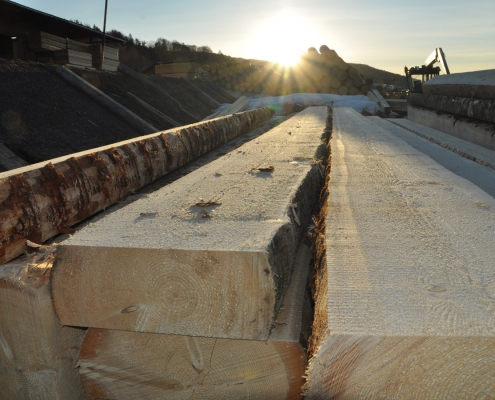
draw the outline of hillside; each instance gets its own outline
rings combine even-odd
[[[387,84],[392,84],[407,87],[407,82],[405,76],[378,69],[364,64],[348,63],[357,69],[362,76],[366,79],[373,79],[378,82],[380,80]],[[395,81],[392,80],[395,79]]]

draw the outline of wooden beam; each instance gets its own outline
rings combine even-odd
[[[476,398],[495,391],[495,319],[486,307],[494,302],[495,284],[493,269],[495,231],[487,228],[495,218],[495,199],[470,182],[454,174],[392,134],[350,109],[338,108],[333,110],[332,155],[327,214],[324,219],[326,248],[317,272],[315,318],[313,333],[315,354],[310,363],[305,391],[308,399],[428,398]]]
[[[54,248],[33,249],[32,254],[0,267],[0,375],[1,399],[14,399],[18,398],[48,400],[56,399],[60,400],[82,398],[83,392],[77,366],[77,358],[85,330],[78,328],[65,327],[60,324],[54,312],[50,296],[49,280]]]
[[[68,325],[209,337],[266,340],[272,328],[291,275],[298,242],[305,233],[318,197],[322,181],[321,164],[316,160],[326,157],[326,145],[323,140],[327,122],[327,107],[311,107],[253,141],[156,192],[152,197],[136,201],[76,234],[59,249],[52,279],[52,290],[55,309],[62,322]]]
[[[473,119],[468,117],[464,117],[446,112],[431,109],[413,105],[408,105],[407,109],[408,115],[408,119],[419,124],[447,133],[459,138],[466,140],[491,150],[495,150],[495,123],[484,122],[477,119]]]
[[[29,164],[24,160],[19,157],[14,153],[6,146],[0,142],[0,166],[6,170],[10,170],[22,167]]]
[[[25,252],[27,239],[41,243],[91,215],[126,197],[134,191],[148,184],[234,137],[253,129],[271,117],[273,112],[265,108],[250,111],[215,120],[186,126],[74,154],[0,174],[0,263],[4,263]]]
[[[378,100],[378,102],[382,110],[385,114],[389,114],[390,112],[390,106],[380,93],[379,91],[375,89],[371,89],[371,91]]]
[[[166,124],[170,124],[174,126],[180,126],[180,124],[171,118],[161,112],[147,103],[143,100],[133,94],[129,92],[127,94],[130,98],[136,102],[142,107],[164,121]]]
[[[120,104],[73,72],[62,66],[58,66],[56,70],[59,75],[70,84],[121,118],[136,129],[142,134],[147,134],[160,131],[159,130]]]
[[[452,135],[428,127],[404,118],[381,119],[376,117],[369,117],[376,123],[380,124],[388,130],[394,133],[403,134],[404,130],[412,133],[453,152],[465,158],[475,162],[481,165],[495,170],[495,152],[466,140],[461,139]]]
[[[145,398],[162,399],[248,398],[253,399],[300,399],[306,362],[305,343],[301,343],[301,337],[309,327],[303,316],[312,312],[305,299],[310,300],[305,296],[312,251],[304,244],[299,247],[294,274],[284,300],[284,309],[278,317],[273,331],[268,341],[255,341],[141,333],[90,328],[85,337],[79,356],[81,380],[88,394],[103,399],[141,399]]]
[[[495,99],[491,100],[483,99],[475,99],[471,98],[433,95],[410,93],[408,96],[408,102],[413,105],[430,108],[430,109],[444,111],[449,113],[456,114],[488,122],[495,123]]]
[[[423,94],[472,98],[495,100],[495,69],[488,70],[442,75],[435,77],[422,85]]]

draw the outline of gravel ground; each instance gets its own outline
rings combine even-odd
[[[20,157],[31,163],[39,162],[64,155],[105,145],[139,136],[135,130],[82,93],[68,85],[57,75],[53,66],[36,63],[0,59],[0,141]]]
[[[139,132],[82,93],[72,87],[58,76],[53,65],[12,60],[0,59],[0,141],[28,163],[34,163],[140,136]],[[138,104],[126,93],[130,92],[182,125],[196,122],[212,113],[211,107],[200,100],[193,88],[177,79],[161,77],[151,77],[153,81],[169,93],[176,101],[172,100],[161,92],[148,87],[121,72],[112,72],[75,68],[71,70],[160,130],[172,129],[173,125],[164,121]]]

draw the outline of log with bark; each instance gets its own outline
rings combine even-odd
[[[232,138],[253,129],[270,118],[273,112],[267,109],[257,109],[146,136],[28,166],[0,174],[0,263],[4,263],[23,253],[26,248],[26,239],[40,244],[57,234],[70,231],[70,227],[91,215],[126,197],[131,193]]]

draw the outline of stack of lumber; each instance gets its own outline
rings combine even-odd
[[[38,61],[52,61],[56,64],[80,67],[91,68],[92,66],[92,58],[89,52],[89,45],[65,38],[63,38],[44,32],[39,32],[29,36],[29,45],[32,50],[35,51]]]
[[[28,37],[29,47],[33,50],[38,52],[45,51],[50,51],[63,50],[67,49],[67,39],[63,38],[44,32],[39,32]]]
[[[68,50],[60,50],[54,51],[54,60],[56,64],[63,65],[90,68],[92,67],[92,58],[91,54],[83,52],[72,50],[66,49]]]
[[[119,59],[119,50],[111,47],[105,46],[104,53],[104,61],[102,66],[102,45],[90,45],[88,49],[92,56],[92,66],[95,68],[101,68],[105,70],[112,71],[116,71],[120,64]]]
[[[408,118],[413,121],[473,142],[491,149],[495,149],[495,141],[493,134],[495,127],[495,70],[480,71],[452,74],[440,75],[426,82],[422,86],[423,94],[410,93],[408,97]]]
[[[302,60],[300,65],[295,71],[295,84],[298,89],[302,91],[311,93],[315,92],[345,95],[350,95],[365,94],[369,91],[369,87],[356,69],[348,64],[339,56],[335,50],[329,49],[326,45],[322,45],[319,52],[314,48],[309,48],[307,54]]]
[[[83,398],[77,359],[85,330],[61,325],[54,311],[50,290],[50,278],[56,247],[38,244],[60,232],[74,232],[69,226],[107,207],[168,172],[192,160],[231,138],[255,128],[273,114],[267,109],[259,109],[225,118],[188,126],[56,159],[0,174],[0,264],[0,322],[0,398],[72,399]],[[27,251],[26,255],[6,263],[23,252]]]
[[[306,110],[255,140],[151,194],[108,215],[78,232],[59,246],[51,274],[51,288],[54,307],[62,325],[88,327],[79,356],[82,383],[89,396],[106,399],[239,398],[243,399],[300,398],[306,359],[304,350],[308,333],[309,299],[305,299],[311,253],[302,242],[318,202],[324,176],[321,163],[328,155],[324,134],[327,124],[327,107],[314,107]]]
[[[495,199],[469,181],[449,171],[393,134],[351,109],[339,108],[333,112],[332,153],[328,200],[319,219],[319,263],[316,278],[316,296],[313,347],[315,354],[310,363],[306,393],[308,399],[374,399],[378,398],[445,399],[490,398],[495,392],[495,275],[493,268],[495,231],[491,228],[495,217]]]
[[[256,66],[247,61],[233,61],[223,64],[215,64],[210,67],[209,72],[215,81],[227,89],[248,93],[263,93],[271,95],[284,95],[292,93],[329,93],[345,95],[367,94],[369,87],[356,69],[348,64],[334,51],[323,45],[320,49],[320,54],[315,48],[310,48],[299,64],[283,72],[262,65]]]

